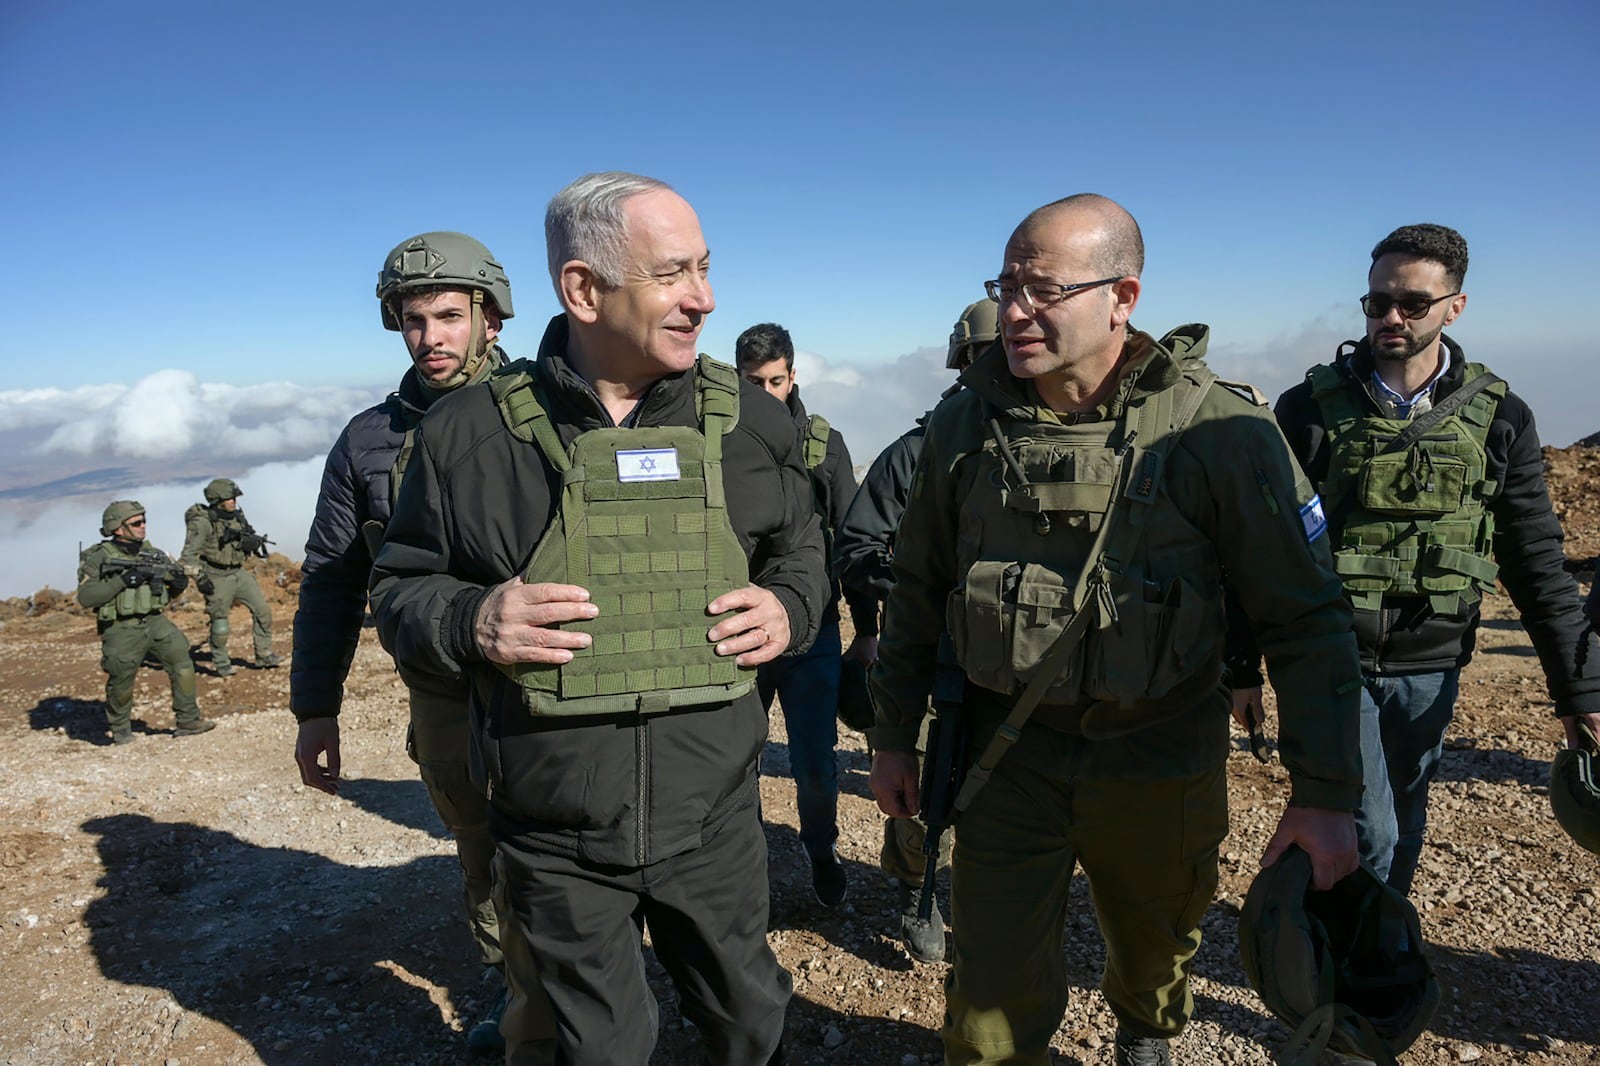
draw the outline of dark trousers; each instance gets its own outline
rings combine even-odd
[[[577,1066],[647,1066],[658,1031],[657,1001],[647,983],[641,935],[647,928],[657,958],[674,982],[683,1015],[700,1030],[714,1066],[764,1066],[778,1050],[791,984],[766,942],[769,897],[765,840],[754,803],[734,813],[709,841],[697,848],[643,868],[600,866],[513,840],[498,841],[501,940],[511,997],[503,1023],[508,1062],[534,1061],[524,1054],[523,1009],[532,983],[545,990],[557,1024],[556,1063]]]

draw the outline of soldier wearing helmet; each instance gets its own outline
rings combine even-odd
[[[869,597],[880,606],[894,584],[891,568],[896,530],[905,508],[923,442],[926,414],[913,427],[887,447],[872,464],[835,534],[834,555],[837,572],[846,592]],[[938,962],[945,957],[945,932],[936,904],[930,922],[918,920],[917,897],[924,877],[923,826],[917,819],[885,817],[880,867],[897,885],[900,937],[909,954],[920,962]],[[966,306],[951,329],[945,367],[962,373],[998,337],[998,304],[986,298]],[[856,666],[845,665],[845,677],[877,661],[878,612],[855,612],[857,638],[852,645]],[[926,742],[926,721],[916,749],[920,757]],[[941,865],[948,865],[948,836],[942,846]],[[959,381],[943,393],[946,398],[961,388]],[[865,672],[854,682],[865,688]]]
[[[266,558],[269,541],[253,529],[236,501],[244,494],[236,482],[227,478],[215,478],[203,488],[204,504],[194,504],[185,512],[186,540],[180,559],[186,571],[195,577],[196,586],[206,599],[214,671],[218,677],[228,677],[236,671],[229,654],[230,612],[235,603],[243,603],[251,613],[255,663],[258,668],[275,668],[282,659],[272,651],[272,613],[255,578],[243,564],[248,557]]]
[[[439,398],[482,381],[508,360],[497,342],[503,323],[514,315],[507,273],[484,245],[466,234],[430,231],[399,243],[383,260],[376,287],[383,327],[402,334],[411,364],[393,394],[350,420],[328,456],[303,564],[290,679],[290,706],[300,725],[294,754],[303,782],[326,792],[337,793],[340,777],[339,719],[344,682],[361,634],[369,570],[391,514],[421,420]],[[504,966],[492,894],[493,843],[488,836],[486,800],[469,773],[466,682],[415,673],[402,662],[398,667],[408,687],[410,716],[407,745],[438,814],[453,835],[465,883],[465,915],[483,965],[499,970]],[[498,1026],[504,992],[466,1039],[473,1051],[496,1051],[502,1046]],[[548,1025],[542,1002],[535,1004],[538,1025]]]
[[[77,594],[79,604],[95,612],[102,645],[102,668],[107,672],[106,707],[112,742],[118,746],[132,742],[131,719],[135,681],[142,661],[153,651],[169,676],[177,736],[195,735],[214,729],[214,722],[202,718],[197,704],[195,674],[186,636],[162,613],[170,600],[188,586],[188,576],[164,552],[146,543],[145,507],[136,501],[122,500],[111,503],[103,513],[101,532],[106,539],[81,552]]]

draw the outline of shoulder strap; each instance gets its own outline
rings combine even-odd
[[[1471,402],[1478,393],[1502,380],[1486,370],[1465,383],[1459,388],[1437,404],[1411,421],[1407,428],[1386,444],[1377,454],[1387,454],[1405,450],[1444,420]]]
[[[1093,616],[1103,628],[1117,617],[1110,582],[1121,567],[1120,558],[1134,558],[1142,544],[1147,511],[1118,505],[1124,498],[1149,505],[1155,498],[1166,456],[1172,452],[1217,377],[1203,364],[1185,368],[1184,383],[1147,397],[1129,415],[1137,414],[1141,426],[1158,427],[1170,417],[1170,431],[1158,437],[1148,448],[1133,448],[1140,431],[1127,419],[1118,453],[1123,459],[1118,476],[1119,489],[1111,495],[1085,565],[1072,591],[1073,616],[1052,644],[1023,693],[967,775],[955,800],[955,810],[965,811],[973,801],[1065,665]],[[995,433],[999,433],[998,420],[990,420]]]
[[[564,474],[572,465],[538,393],[530,366],[525,360],[519,360],[492,374],[489,379],[490,390],[505,424],[514,437],[537,445],[557,472]]]

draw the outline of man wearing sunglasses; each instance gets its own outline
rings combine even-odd
[[[1185,325],[1159,339],[1129,324],[1142,291],[1143,241],[1132,215],[1109,199],[1084,193],[1039,208],[1014,230],[990,293],[998,302],[1001,344],[987,349],[960,378],[965,387],[933,410],[897,539],[886,617],[871,683],[877,718],[871,786],[885,814],[910,818],[922,806],[915,746],[931,692],[940,702],[936,751],[944,751],[950,722],[968,721],[966,777],[956,790],[951,916],[953,959],[943,1033],[946,1064],[1045,1063],[1069,999],[1060,944],[1074,866],[1083,865],[1108,953],[1102,989],[1117,1022],[1113,1057],[1118,1066],[1161,1066],[1193,1010],[1188,980],[1202,916],[1218,885],[1218,848],[1227,831],[1228,694],[1222,686],[1222,566],[1257,624],[1285,707],[1282,749],[1293,793],[1262,862],[1271,864],[1293,843],[1309,854],[1319,889],[1356,869],[1358,666],[1349,617],[1314,510],[1314,498],[1257,392],[1217,381],[1202,361],[1209,330]]]
[[[1275,415],[1306,473],[1321,487],[1337,569],[1354,610],[1363,670],[1361,745],[1365,780],[1358,826],[1363,860],[1400,892],[1410,892],[1424,838],[1427,800],[1457,696],[1460,672],[1472,656],[1481,595],[1493,591],[1497,575],[1510,593],[1540,659],[1569,747],[1580,746],[1579,721],[1600,727],[1600,662],[1582,617],[1575,585],[1564,569],[1563,533],[1548,496],[1535,420],[1526,403],[1443,332],[1464,313],[1468,245],[1458,232],[1443,226],[1422,223],[1397,229],[1374,247],[1363,308],[1367,338],[1341,345],[1332,363],[1318,366],[1278,400]],[[1235,689],[1236,715],[1255,714],[1260,688]],[[1249,673],[1251,655],[1230,651],[1230,663]],[[1589,666],[1580,668],[1580,650],[1587,642]]]
[[[214,729],[215,723],[201,717],[197,702],[195,673],[187,638],[163,613],[171,598],[186,589],[189,580],[181,567],[160,550],[146,543],[146,511],[138,501],[122,500],[112,502],[103,513],[101,532],[106,539],[84,550],[80,557],[77,597],[81,606],[95,612],[102,649],[102,667],[107,673],[106,706],[112,744],[123,745],[132,742],[131,719],[135,684],[142,662],[153,651],[169,676],[177,736],[197,735]]]

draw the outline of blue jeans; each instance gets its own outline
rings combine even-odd
[[[1362,694],[1360,735],[1364,782],[1362,805],[1356,816],[1361,860],[1403,894],[1409,893],[1420,859],[1425,832],[1428,788],[1438,769],[1445,732],[1451,720],[1459,688],[1459,668],[1445,671],[1396,677],[1365,676]]]
[[[838,774],[835,753],[837,741],[836,719],[842,648],[838,618],[824,622],[811,649],[801,656],[781,658],[758,667],[758,688],[764,707],[770,710],[774,693],[779,697],[786,725],[791,771],[795,781],[801,843],[812,860],[829,855],[837,837]]]

